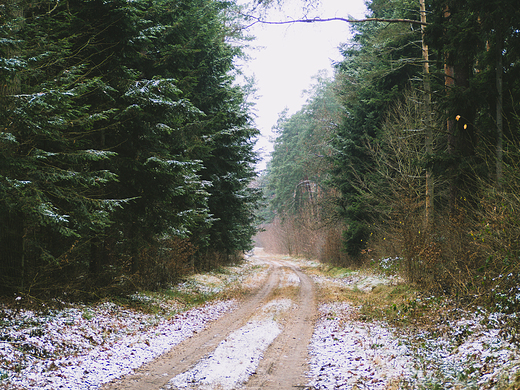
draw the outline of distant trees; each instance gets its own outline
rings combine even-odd
[[[308,92],[308,101],[300,111],[289,117],[285,112],[281,114],[274,130],[277,135],[271,160],[267,170],[267,186],[271,208],[275,216],[267,232],[261,235],[264,245],[269,249],[320,258],[325,261],[339,263],[344,256],[333,247],[339,242],[342,223],[336,209],[337,193],[329,184],[330,179],[331,159],[334,153],[332,143],[343,116],[343,110],[336,98],[334,90],[335,85],[321,73],[315,78],[315,83]]]
[[[424,10],[428,24],[372,22],[353,24],[354,40],[342,48],[343,60],[337,64],[334,79],[334,95],[326,98],[337,106],[342,118],[325,138],[324,149],[330,152],[321,172],[332,194],[335,190],[336,211],[344,225],[343,243],[350,262],[372,256],[401,256],[404,273],[411,281],[447,292],[485,294],[495,288],[490,295],[508,307],[519,307],[518,299],[514,292],[520,278],[520,249],[515,238],[518,233],[518,174],[519,118],[516,106],[520,100],[518,92],[520,12],[512,1],[495,2],[439,0],[427,3]],[[301,112],[283,120],[267,176],[273,190],[272,203],[278,212],[288,204],[295,205],[298,198],[294,189],[311,163],[295,164],[303,147],[288,148],[305,128]],[[422,2],[414,0],[374,0],[369,3],[367,20],[420,20]],[[425,56],[420,52],[428,46],[428,74],[424,70]],[[311,122],[316,118],[312,112],[305,123]]]
[[[254,231],[254,213],[259,194],[248,186],[254,175],[253,139],[257,131],[253,126],[242,89],[233,83],[234,58],[240,54],[240,32],[225,11],[234,4],[209,0],[165,1],[82,1],[29,3],[13,0],[4,5],[0,29],[0,103],[3,108],[0,112],[0,246],[2,291],[49,292],[71,286],[78,288],[125,286],[129,283],[151,287],[170,281],[182,270],[209,266],[217,261],[229,261],[237,252],[249,249]]]

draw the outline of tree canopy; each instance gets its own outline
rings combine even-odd
[[[343,246],[348,262],[367,260],[374,256],[397,256],[402,259],[403,272],[411,281],[445,292],[493,291],[488,295],[511,309],[519,304],[514,292],[520,276],[519,249],[516,238],[518,233],[518,151],[519,143],[518,90],[520,11],[513,1],[492,2],[435,0],[426,2],[421,23],[402,22],[406,20],[421,21],[421,2],[408,0],[374,0],[368,3],[368,13],[364,21],[352,24],[353,39],[342,46],[343,60],[336,64],[332,96],[316,94],[313,98],[337,105],[340,119],[317,143],[308,129],[310,124],[319,121],[320,116],[306,107],[292,116],[282,116],[277,127],[278,135],[266,179],[274,208],[280,213],[300,207],[311,209],[311,204],[303,202],[297,190],[300,183],[314,181],[309,174],[315,160],[308,159],[317,145],[328,153],[320,173],[336,204],[335,218],[343,223]]]
[[[133,283],[153,286],[170,280],[183,270],[208,266],[216,258],[231,259],[235,253],[249,249],[255,232],[254,213],[259,194],[248,186],[255,174],[253,146],[256,135],[244,90],[235,81],[235,58],[241,55],[241,42],[245,40],[228,11],[235,3],[209,0],[167,1],[108,1],[30,2],[10,0],[4,7],[0,30],[0,70],[1,98],[0,179],[0,245],[3,291],[20,290],[47,291],[67,285],[109,287],[120,282],[123,274]]]

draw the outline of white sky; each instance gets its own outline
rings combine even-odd
[[[302,92],[314,83],[312,79],[321,70],[328,69],[328,75],[332,75],[332,61],[342,59],[338,49],[340,44],[348,41],[351,35],[349,24],[341,21],[315,23],[301,23],[285,25],[273,25],[257,24],[249,29],[247,33],[256,37],[247,53],[251,57],[243,67],[243,71],[246,75],[255,77],[258,97],[256,101],[256,124],[262,134],[257,144],[263,160],[258,166],[259,170],[264,169],[272,148],[269,142],[272,137],[271,129],[276,123],[279,113],[288,107],[290,115],[299,110],[305,102]],[[362,18],[365,14],[364,0],[321,0],[317,9],[310,12],[307,17],[349,17]],[[286,0],[282,11],[272,10],[265,20],[287,20],[300,18],[303,14],[301,2],[297,0]]]

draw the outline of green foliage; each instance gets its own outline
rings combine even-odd
[[[336,130],[341,120],[342,110],[336,99],[333,89],[333,84],[322,75],[317,75],[316,83],[311,90],[307,92],[309,96],[307,103],[300,111],[289,117],[286,112],[281,113],[275,129],[277,136],[275,141],[272,159],[268,168],[268,187],[273,193],[271,201],[272,208],[278,215],[289,214],[295,214],[308,207],[316,207],[321,201],[321,207],[326,207],[323,201],[325,197],[327,174],[330,164],[330,159],[333,152],[331,142],[336,135]]]
[[[338,131],[338,136],[334,140],[335,156],[332,183],[341,192],[341,212],[349,230],[344,234],[346,251],[352,256],[359,256],[361,250],[365,249],[370,232],[368,226],[379,219],[378,209],[385,206],[377,204],[372,194],[386,191],[374,163],[368,144],[379,144],[381,136],[381,128],[387,110],[400,99],[403,91],[420,72],[420,50],[415,43],[420,36],[414,27],[404,24],[367,23],[354,25],[354,43],[343,48],[344,60],[338,64],[336,78],[342,82],[339,92],[341,100],[347,115]],[[370,17],[403,18],[417,19],[418,2],[406,2],[374,1],[369,5]]]
[[[79,284],[104,286],[123,285],[129,274],[157,272],[175,274],[161,269],[167,262],[159,261],[161,244],[189,240],[200,251],[191,255],[192,259],[211,250],[230,254],[250,248],[258,192],[247,187],[254,176],[253,138],[257,132],[252,126],[243,90],[233,83],[234,60],[240,53],[240,33],[228,27],[237,23],[227,12],[235,3],[206,0],[166,1],[93,1],[76,0],[65,3],[43,2],[32,4],[9,2],[10,10],[4,14],[0,31],[0,84],[0,103],[5,109],[0,111],[0,220],[6,228],[0,234],[4,286],[8,289],[42,291],[64,288],[63,273]]]
[[[335,85],[321,73],[316,78],[316,83],[307,93],[309,97],[306,104],[300,111],[289,117],[286,112],[281,114],[276,127],[277,135],[271,160],[262,184],[266,195],[270,202],[269,221],[265,232],[259,238],[260,243],[268,250],[306,256],[318,257],[326,262],[341,263],[344,259],[336,242],[341,234],[342,224],[338,220],[335,208],[336,194],[328,185],[331,158],[334,151],[331,145],[342,117],[343,111],[335,96],[334,89]]]

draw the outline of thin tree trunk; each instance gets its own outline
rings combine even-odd
[[[135,222],[131,222],[129,237],[130,241],[131,266],[131,273],[136,274],[139,270],[139,254],[137,234],[137,226]]]
[[[428,46],[425,42],[425,35],[424,30],[426,23],[426,15],[425,0],[420,0],[420,14],[422,25],[421,24],[422,40],[422,50],[423,62],[424,82],[423,80],[425,99],[425,118],[424,120],[426,129],[425,146],[427,156],[432,156],[433,152],[433,130],[431,124],[431,115],[432,111],[431,106],[431,87],[429,71],[429,55]],[[425,222],[427,231],[432,227],[434,219],[434,181],[431,168],[427,167],[426,172],[426,179]]]
[[[496,104],[496,115],[497,133],[496,156],[496,177],[497,189],[501,190],[503,175],[503,65],[502,42],[500,34],[497,33],[497,53],[496,76],[497,99]]]
[[[455,119],[452,117],[448,117],[446,125],[447,137],[447,153],[453,156],[456,152],[456,128]],[[452,215],[454,211],[456,202],[457,187],[454,169],[452,166],[449,170],[450,177],[449,184],[449,195],[448,204],[450,215]],[[453,65],[449,64],[450,60],[449,56],[447,53],[446,55],[444,67],[446,93],[449,94],[451,88],[455,87],[455,70]],[[444,12],[444,17],[449,19],[450,11],[447,7]]]
[[[92,276],[97,277],[101,271],[102,265],[105,265],[104,261],[107,257],[106,254],[105,237],[105,233],[104,228],[102,232],[95,232],[94,235],[95,235],[91,242],[91,246],[89,264],[89,271]],[[101,129],[100,138],[100,149],[105,150],[105,131]],[[99,162],[99,169],[104,170],[106,164],[104,160]],[[103,194],[102,198],[104,198],[104,189]]]
[[[100,250],[100,241],[99,239],[96,235],[92,240],[90,246],[90,254],[89,271],[91,275],[95,278],[99,275],[100,267],[99,268]]]

